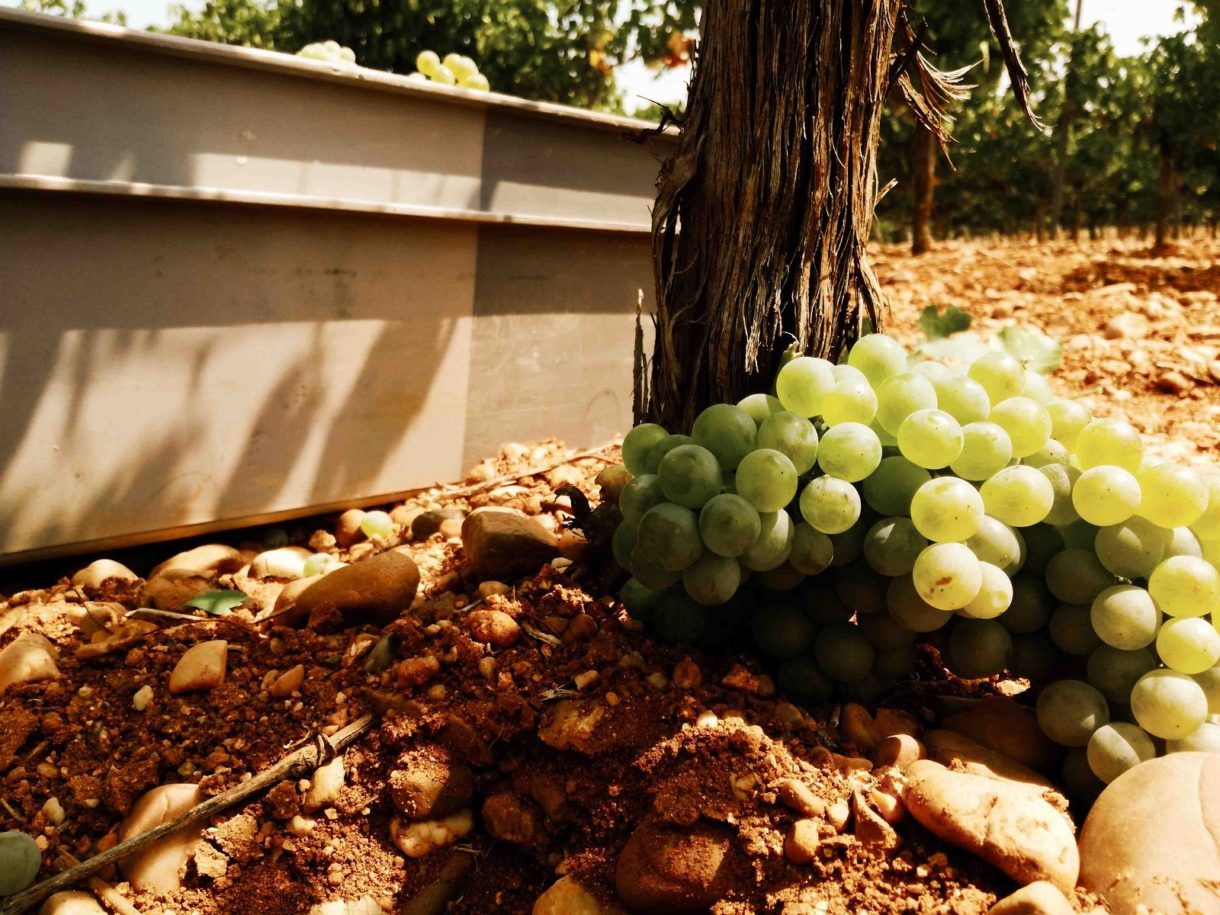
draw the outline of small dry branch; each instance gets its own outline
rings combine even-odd
[[[188,826],[203,822],[213,815],[253,796],[287,778],[303,776],[326,763],[371,727],[375,716],[366,715],[329,737],[318,735],[288,754],[274,765],[246,781],[208,799],[177,817],[51,877],[6,900],[0,911],[0,915],[15,915],[32,908],[51,895],[93,878],[103,869],[122,860],[142,848]]]

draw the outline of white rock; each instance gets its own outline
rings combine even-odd
[[[303,577],[305,570],[305,562],[313,554],[305,548],[292,546],[264,551],[255,557],[250,566],[250,576],[258,578],[296,579]]]
[[[108,915],[107,911],[100,905],[92,894],[79,891],[63,891],[50,896],[38,910],[38,915]]]
[[[180,888],[183,869],[190,858],[201,835],[202,825],[179,830],[150,845],[122,861],[119,866],[124,876],[137,889],[164,895]],[[152,789],[140,798],[124,821],[120,831],[120,841],[125,841],[176,817],[200,803],[205,798],[196,784],[168,784]]]
[[[105,558],[96,560],[78,571],[73,575],[71,581],[73,585],[79,587],[100,588],[104,582],[114,579],[124,582],[130,582],[139,580],[139,576],[123,564]]]
[[[36,633],[24,632],[0,652],[0,696],[11,686],[42,681],[58,677],[60,673],[57,666],[58,654],[54,646],[44,637]]]
[[[171,673],[169,680],[169,691],[174,694],[212,689],[222,684],[225,678],[227,663],[227,640],[217,639],[199,643],[193,646],[184,653]]]
[[[344,785],[345,777],[345,769],[342,755],[337,757],[315,771],[301,804],[302,809],[307,812],[314,812],[330,805],[335,801]]]

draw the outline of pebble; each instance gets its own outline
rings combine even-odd
[[[203,825],[178,830],[122,860],[119,865],[122,874],[138,890],[165,895],[180,889],[183,869],[191,857],[202,833]],[[135,804],[120,828],[119,839],[125,841],[177,817],[206,799],[196,784],[179,783],[160,786],[145,793]]]
[[[1058,759],[1057,749],[1041,730],[1033,710],[1010,699],[996,696],[986,698],[969,708],[946,717],[943,721],[943,728],[958,733],[1031,769],[1048,772]]]
[[[213,689],[223,683],[226,675],[228,644],[226,640],[218,639],[197,643],[184,653],[170,674],[168,687],[171,694],[179,694]]]
[[[748,868],[743,855],[734,848],[731,834],[722,827],[708,823],[700,823],[688,829],[678,829],[646,820],[635,829],[619,856],[615,871],[615,885],[621,899],[631,910],[662,915],[677,913],[706,911],[742,880],[742,873]]]
[[[1158,377],[1155,383],[1155,387],[1162,392],[1175,395],[1181,395],[1194,389],[1195,383],[1179,371],[1167,371]]]
[[[106,581],[116,580],[122,582],[133,582],[139,580],[139,576],[126,566],[113,560],[103,558],[96,560],[78,571],[71,577],[71,583],[75,586],[96,589],[100,589]]]
[[[268,692],[273,698],[282,699],[287,698],[300,689],[304,680],[305,670],[304,666],[298,664],[278,676],[268,687]]]
[[[291,835],[299,838],[309,835],[317,825],[316,820],[302,816],[298,814],[292,816],[287,824],[286,829]]]
[[[366,536],[361,528],[365,513],[362,509],[349,509],[342,513],[336,522],[335,539],[338,546],[347,549],[359,541],[364,540]]]
[[[1027,885],[999,901],[988,911],[988,915],[1074,915],[1076,910],[1072,904],[1054,884],[1041,879]]]
[[[1104,337],[1109,340],[1126,339],[1139,339],[1147,336],[1150,330],[1150,323],[1144,315],[1136,312],[1123,312],[1109,319],[1104,326],[1103,331]]]
[[[783,849],[788,860],[799,865],[807,864],[816,857],[819,842],[818,823],[816,819],[802,818],[793,822],[785,838]]]
[[[427,539],[438,532],[446,539],[460,536],[462,525],[467,513],[462,509],[450,507],[441,509],[424,511],[413,520],[410,529],[410,536],[413,541],[422,541]]]
[[[891,825],[872,808],[859,790],[852,792],[852,810],[855,821],[854,834],[857,840],[863,844],[871,846],[886,853],[892,853],[900,847],[902,841]]]
[[[233,547],[222,544],[206,544],[177,554],[166,560],[154,568],[149,575],[149,579],[169,577],[194,577],[214,579],[224,574],[238,571],[247,562],[242,553]]]
[[[41,813],[50,824],[57,827],[63,824],[66,814],[62,805],[56,797],[50,797],[43,805],[41,809]]]
[[[302,547],[289,546],[260,552],[250,564],[250,575],[257,578],[269,578],[293,580],[304,576],[305,562],[313,553]]]
[[[108,915],[107,910],[100,905],[92,894],[80,891],[62,891],[47,898],[38,911],[38,915]]]
[[[478,609],[470,612],[467,616],[467,622],[473,637],[476,641],[488,643],[497,648],[507,648],[516,642],[520,636],[521,629],[517,622],[508,614],[499,610],[488,610]]]
[[[489,597],[508,594],[511,590],[510,586],[502,582],[491,580],[480,582],[475,593],[478,599],[485,600]]]
[[[774,786],[778,800],[785,806],[804,817],[809,818],[817,818],[823,816],[825,812],[825,805],[804,782],[795,778],[786,778],[781,780]]]
[[[1024,784],[949,770],[937,762],[922,760],[913,763],[905,770],[909,781],[903,801],[913,817],[939,837],[979,856],[1022,884],[1045,878],[1068,893],[1075,886],[1081,864],[1070,820]]]
[[[385,915],[385,910],[370,896],[366,895],[356,899],[333,900],[314,904],[307,910],[307,915]]]
[[[680,689],[689,690],[699,687],[702,682],[702,671],[698,664],[689,658],[684,658],[675,665],[672,676],[673,684]]]
[[[873,761],[878,767],[891,766],[903,768],[915,761],[926,757],[926,747],[917,739],[907,734],[893,734],[881,741],[878,745],[873,755]]]
[[[447,816],[469,805],[474,795],[474,773],[470,767],[453,759],[447,751],[437,745],[412,749],[399,757],[388,779],[388,794],[395,808],[408,820],[417,821]]]
[[[414,859],[423,857],[436,850],[457,842],[472,830],[474,823],[472,811],[467,808],[443,818],[407,823],[396,817],[392,818],[390,826],[391,837],[395,844],[404,855]]]
[[[461,532],[466,562],[473,573],[485,578],[511,578],[535,573],[558,553],[558,539],[535,518],[513,510],[504,508],[481,508],[469,515],[462,524]]]
[[[51,642],[41,635],[30,632],[23,632],[0,652],[0,696],[12,686],[43,681],[60,677],[60,672],[57,665],[58,654]]]
[[[322,614],[329,610],[338,611],[345,626],[370,624],[386,625],[411,606],[419,585],[419,570],[405,547],[398,547],[336,570],[317,579],[298,595],[283,617],[284,622],[298,623],[315,613]]]
[[[440,663],[434,656],[426,655],[406,659],[399,663],[395,669],[395,681],[401,688],[410,688],[420,686],[432,679],[440,670]]]
[[[850,818],[851,812],[849,805],[842,799],[831,804],[826,810],[826,818],[828,823],[837,831],[841,832],[846,826]]]
[[[345,784],[345,769],[343,757],[340,755],[317,769],[313,774],[301,802],[301,809],[308,813],[312,813],[332,805],[338,797]]]
[[[856,703],[846,703],[840,711],[839,730],[845,740],[866,752],[870,752],[875,749],[879,739],[877,735],[873,718],[866,708]]]
[[[1217,883],[1220,878],[1220,850],[1215,839],[1220,833],[1220,756],[1198,752],[1179,752],[1142,763],[1118,777],[1103,790],[1085,821],[1080,837],[1081,883],[1104,899],[1115,915],[1133,915],[1138,911],[1153,911],[1165,915],[1220,911]]]
[[[585,888],[571,875],[565,875],[549,887],[535,902],[530,915],[627,915],[627,911],[613,902],[604,902]]]

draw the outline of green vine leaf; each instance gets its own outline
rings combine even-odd
[[[998,336],[1001,343],[1008,353],[1024,363],[1026,367],[1044,374],[1058,369],[1062,365],[1063,349],[1060,343],[1036,328],[1011,324],[1003,328]]]
[[[184,602],[184,606],[199,609],[212,616],[226,616],[232,613],[233,609],[242,604],[249,596],[240,590],[215,590],[203,593],[189,600]]]
[[[917,323],[928,340],[932,341],[946,338],[955,333],[967,330],[971,326],[972,316],[968,313],[954,306],[948,306],[941,315],[935,305],[929,305],[923,309]]]

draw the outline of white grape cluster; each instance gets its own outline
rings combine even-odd
[[[355,53],[350,47],[342,46],[337,41],[329,40],[309,44],[297,52],[297,56],[310,59],[339,64],[355,64]]]
[[[479,70],[477,64],[470,57],[454,53],[447,54],[443,60],[432,50],[424,50],[416,58],[417,71],[409,75],[413,78],[432,81],[447,85],[483,91],[488,91],[490,87],[489,81]]]
[[[1072,749],[1066,766],[1109,780],[1160,750],[1220,748],[1220,632],[1220,476],[1146,458],[1140,434],[1125,421],[1095,418],[1078,402],[1054,399],[1045,378],[1004,351],[988,352],[964,369],[912,358],[897,341],[880,333],[860,338],[842,365],[801,355],[782,365],[772,395],[756,394],[700,412],[687,436],[645,423],[627,434],[621,452],[631,479],[619,496],[623,520],[612,539],[616,561],[632,575],[620,593],[626,610],[665,638],[708,645],[722,643],[747,622],[758,646],[779,661],[779,684],[797,698],[824,700],[833,692],[868,700],[914,671],[916,637],[942,629],[942,658],[959,677],[984,678],[1007,671],[1039,681],[1058,677],[1038,698],[1038,720],[1050,739]]]

